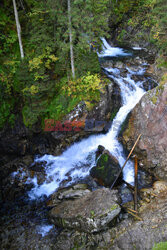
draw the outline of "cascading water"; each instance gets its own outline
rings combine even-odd
[[[112,125],[107,134],[95,135],[74,144],[70,147],[60,156],[45,155],[41,157],[36,158],[34,162],[41,162],[45,161],[46,163],[45,169],[46,173],[46,179],[44,183],[40,185],[37,184],[37,178],[30,179],[26,182],[33,182],[34,186],[29,193],[30,199],[34,199],[44,195],[48,196],[60,187],[61,183],[71,177],[71,179],[68,183],[68,185],[86,177],[89,173],[90,169],[95,165],[95,152],[97,149],[98,145],[102,145],[112,153],[118,160],[121,166],[122,166],[126,158],[124,154],[122,145],[118,141],[117,137],[120,130],[121,126],[128,114],[140,100],[144,93],[144,90],[140,87],[142,86],[142,82],[135,83],[131,77],[134,73],[140,75],[144,74],[145,71],[144,68],[140,68],[138,72],[134,72],[127,68],[127,73],[125,77],[121,77],[119,69],[113,68],[104,68],[108,76],[119,85],[121,92],[122,101],[122,105],[113,121]],[[103,38],[103,52],[98,57],[111,56],[129,56],[130,54],[123,51],[123,49],[117,48],[112,48]],[[124,170],[123,174],[126,181],[132,183],[133,181],[133,163],[129,161]]]
[[[124,49],[110,46],[105,39],[102,39],[103,43],[103,51],[98,54],[100,60],[103,65],[104,71],[114,84],[118,84],[122,99],[122,106],[119,110],[107,134],[93,135],[86,139],[74,144],[70,147],[60,156],[45,155],[41,157],[36,157],[34,165],[30,166],[21,159],[16,166],[17,171],[12,173],[7,179],[5,183],[9,183],[9,201],[4,202],[0,210],[0,215],[3,220],[1,224],[4,232],[3,237],[3,243],[1,248],[5,249],[9,247],[9,242],[13,249],[20,249],[25,248],[23,241],[31,249],[35,249],[37,244],[37,248],[44,249],[51,243],[52,247],[55,243],[56,236],[59,232],[59,228],[56,228],[55,225],[50,225],[48,218],[48,199],[44,196],[48,196],[59,188],[75,183],[89,181],[89,173],[91,168],[96,164],[95,159],[95,155],[98,145],[102,145],[112,153],[118,160],[122,167],[125,160],[123,148],[117,138],[123,122],[126,118],[128,114],[140,100],[144,93],[143,86],[147,89],[151,89],[153,84],[148,81],[154,81],[150,75],[144,73],[148,67],[144,58],[147,58],[147,54],[139,48],[129,49]],[[128,182],[133,183],[133,163],[129,160],[123,172],[124,179]],[[123,201],[127,201],[128,197],[121,196]],[[10,201],[10,196],[14,197],[14,201]],[[139,170],[139,183],[140,181],[140,172]],[[146,184],[143,181],[141,186]],[[124,188],[123,186],[119,189]]]

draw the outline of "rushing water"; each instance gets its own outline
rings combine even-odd
[[[74,144],[70,147],[60,156],[45,155],[41,157],[36,157],[35,162],[39,162],[42,169],[42,161],[46,162],[43,167],[44,171],[31,173],[31,168],[25,168],[19,165],[16,172],[11,174],[11,194],[14,190],[13,196],[16,192],[16,199],[11,203],[6,200],[0,210],[2,220],[3,240],[2,249],[9,249],[9,243],[12,249],[22,249],[26,246],[30,249],[35,249],[37,243],[37,248],[44,249],[50,244],[54,245],[56,237],[60,230],[53,225],[50,225],[48,218],[48,210],[45,197],[50,195],[60,187],[81,181],[84,182],[89,173],[91,168],[96,164],[95,159],[95,155],[98,145],[102,145],[107,149],[118,159],[121,166],[124,164],[125,158],[123,148],[117,138],[122,124],[128,114],[140,100],[144,93],[143,85],[149,83],[148,78],[145,74],[147,65],[142,63],[141,57],[134,59],[139,53],[141,54],[140,48],[126,50],[116,47],[111,47],[103,38],[103,51],[99,54],[99,60],[106,63],[106,65],[118,65],[120,61],[125,61],[124,65],[119,67],[115,66],[106,66],[104,70],[108,77],[118,85],[121,91],[122,105],[113,121],[110,130],[105,134],[93,135],[86,139]],[[123,172],[124,178],[127,182],[133,183],[133,163],[129,160]],[[35,176],[32,178],[27,176]],[[19,193],[17,197],[17,190]],[[43,178],[45,173],[45,179]],[[43,194],[45,198],[43,200]],[[136,64],[136,59],[138,60]]]
[[[133,55],[129,52],[127,52],[123,49],[118,47],[111,47],[103,37],[102,39],[103,45],[102,47],[103,49],[101,53],[98,53],[98,56],[100,57],[104,57],[111,56],[109,57],[113,56],[111,57],[122,56],[129,56]]]
[[[121,166],[122,166],[126,158],[125,157],[122,145],[118,141],[117,137],[120,130],[121,126],[128,114],[140,100],[144,93],[142,86],[142,82],[135,83],[131,76],[135,73],[127,67],[127,71],[126,76],[122,77],[119,69],[115,68],[105,68],[107,75],[119,85],[121,92],[122,102],[122,106],[119,110],[107,134],[93,135],[86,139],[74,144],[70,147],[60,156],[45,155],[41,157],[36,158],[34,162],[41,162],[45,161],[46,163],[45,169],[46,173],[46,178],[44,184],[38,185],[36,176],[30,180],[30,179],[26,182],[33,182],[34,186],[29,193],[30,199],[35,199],[43,195],[47,195],[48,196],[58,189],[62,182],[66,180],[70,177],[70,182],[69,180],[68,185],[80,180],[84,178],[88,175],[90,170],[95,164],[95,152],[97,149],[98,145],[102,145],[112,153],[118,160]],[[121,56],[127,56],[132,55],[120,48],[112,48],[103,38],[103,50],[99,57],[112,56],[112,57]],[[123,171],[124,178],[127,182],[132,183],[133,181],[133,164],[130,160]],[[141,68],[139,68],[138,72],[135,72],[136,75],[143,75],[145,71],[144,66]]]

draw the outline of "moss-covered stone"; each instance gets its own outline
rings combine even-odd
[[[152,250],[166,250],[167,248],[167,240],[166,242],[162,242],[155,244]]]
[[[157,102],[157,97],[155,96],[154,95],[151,99],[152,103],[155,105]]]
[[[115,180],[120,170],[120,168],[119,164],[117,160],[114,156],[110,155],[108,151],[104,151],[104,152],[100,157],[97,162],[97,166],[92,168],[90,172],[91,176],[97,180],[99,184],[106,186],[111,186],[112,184]]]

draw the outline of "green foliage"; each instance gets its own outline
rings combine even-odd
[[[156,26],[155,30],[153,27],[154,34],[154,37],[157,41],[157,43],[162,52],[163,53],[167,53],[167,4],[165,0],[157,0],[155,3],[155,5],[153,11],[154,18],[156,23],[155,28]]]
[[[15,118],[14,114],[10,111],[13,110],[14,106],[13,104],[13,100],[4,100],[0,99],[0,104],[1,102],[0,109],[0,128],[2,128],[7,120],[9,124],[13,125],[15,120]]]
[[[161,242],[156,244],[155,244],[153,248],[151,249],[154,250],[167,250],[167,242]]]
[[[114,26],[117,25],[122,22],[127,15],[130,17],[134,15],[134,14],[142,4],[145,1],[143,0],[124,0],[120,1],[114,0],[111,3],[111,21]]]
[[[31,127],[35,122],[36,124],[37,120],[39,114],[35,114],[35,112],[32,112],[32,107],[29,105],[25,105],[27,106],[24,106],[22,110],[23,120],[24,124],[28,127]]]
[[[100,95],[100,91],[103,91],[103,88],[105,84],[100,78],[98,74],[90,74],[90,72],[89,72],[84,76],[75,80],[72,80],[68,81],[67,78],[63,78],[62,80],[59,84],[59,94],[56,94],[52,100],[49,104],[47,108],[45,118],[59,120],[65,115],[71,111],[72,111],[75,106],[83,99],[88,107],[88,109],[93,107],[93,104],[90,102],[95,102],[99,101]]]
[[[93,74],[99,73],[101,69],[100,70],[100,65],[99,63],[97,54],[92,51],[86,51],[80,48],[79,50],[79,47],[75,53],[76,58],[75,60],[77,75],[79,77],[87,74],[88,71],[92,73]]]
[[[90,212],[90,216],[93,220],[95,216],[95,211],[93,210],[91,210]]]
[[[33,57],[30,61],[29,59],[29,71],[32,72],[33,72],[34,80],[35,81],[41,80],[43,81],[47,81],[49,77],[47,73],[48,73],[48,70],[53,70],[54,72],[54,68],[55,64],[58,60],[59,59],[55,56],[50,47],[46,47],[46,49],[44,49],[42,54],[37,57]]]
[[[120,25],[121,29],[119,30],[118,41],[123,42],[125,37],[132,39],[131,35],[127,31],[127,24],[136,31],[135,35],[133,39],[137,42],[143,40],[148,41],[148,43],[157,45],[161,52],[164,56],[167,52],[167,7],[166,0],[140,0],[136,1],[136,5],[131,1],[132,5],[129,4],[129,8],[122,10],[121,5],[126,5],[129,1],[121,1],[120,6],[117,6],[117,10],[114,9],[113,12],[115,12],[117,16],[116,21],[118,25],[120,21]]]
[[[62,95],[55,95],[51,102],[48,106],[46,110],[46,113],[45,118],[53,119],[57,120],[61,120],[63,117],[65,115],[71,111],[79,102],[79,99],[77,98],[70,99],[72,98],[66,96],[65,94],[60,94]]]
[[[71,96],[73,98],[79,98],[81,102],[81,100],[90,100],[92,99],[99,100],[100,94],[99,90],[102,90],[102,86],[100,84],[101,81],[99,76],[96,74],[90,74],[90,72],[88,72],[87,75],[77,79],[78,80],[73,80],[69,81],[66,85],[64,85],[62,89],[64,90],[67,95],[67,96]]]
[[[23,2],[24,8],[22,6],[21,1],[17,1],[18,12],[21,26],[23,44],[25,55],[24,60],[20,60],[20,54],[16,27],[12,4],[10,0],[5,0],[0,5],[0,90],[1,88],[0,97],[1,104],[0,111],[0,127],[7,121],[13,124],[15,117],[15,113],[22,112],[24,122],[29,128],[39,119],[49,118],[60,119],[69,112],[83,99],[90,110],[100,97],[100,93],[103,89],[104,83],[99,77],[100,67],[96,51],[91,50],[90,43],[94,43],[96,50],[100,48],[101,44],[100,37],[108,37],[108,24],[117,25],[128,19],[125,26],[130,25],[135,29],[140,23],[143,28],[142,32],[136,36],[136,39],[146,39],[145,31],[152,30],[148,35],[148,40],[158,45],[164,55],[167,47],[166,31],[167,23],[166,0],[123,0],[119,1],[115,0],[71,0],[72,30],[76,79],[71,80],[69,34],[67,4],[67,0],[43,0],[39,1],[31,0]],[[118,36],[121,42],[128,33],[124,27]],[[166,57],[164,56],[160,66],[166,67]]]

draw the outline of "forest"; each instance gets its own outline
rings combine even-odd
[[[5,124],[13,126],[16,119],[21,118],[26,126],[30,128],[35,123],[40,122],[42,127],[46,118],[60,120],[76,106],[81,100],[85,102],[90,110],[99,99],[99,91],[106,80],[101,71],[98,59],[97,52],[101,50],[101,36],[111,40],[116,29],[121,28],[117,36],[117,44],[124,45],[124,39],[128,32],[125,27],[129,25],[135,29],[139,27],[141,34],[135,39],[146,39],[149,45],[155,47],[160,54],[158,63],[159,67],[167,67],[166,57],[167,55],[167,41],[166,37],[167,21],[167,7],[164,0],[73,0],[69,1],[65,0],[43,0],[39,1],[29,0],[18,0],[14,1],[2,0],[0,4],[0,104],[0,127],[3,128]],[[15,2],[19,23],[21,30],[20,34],[23,50],[21,55],[19,44],[16,22],[14,11],[14,4]],[[144,35],[147,30],[147,36]]]

